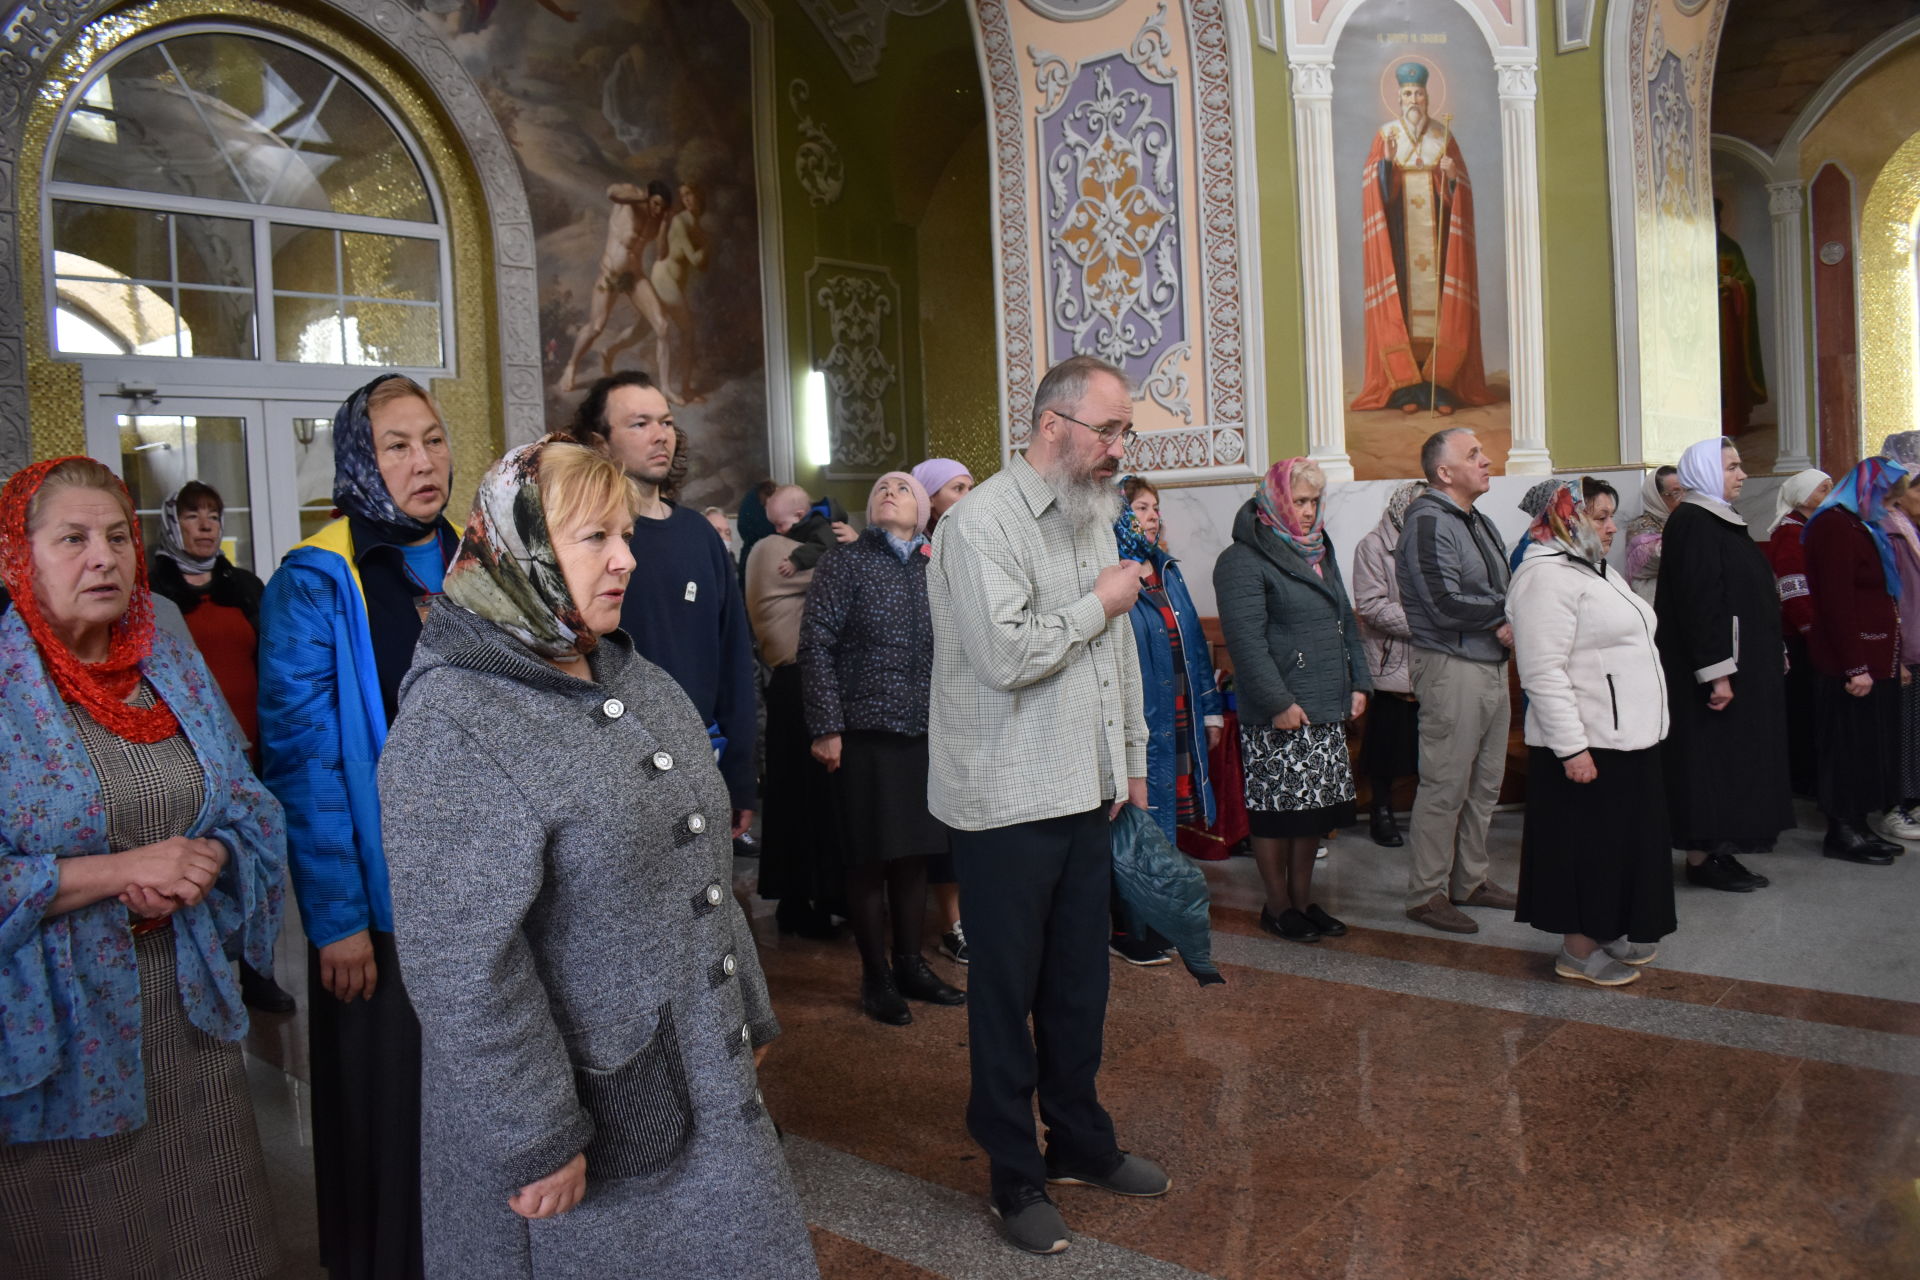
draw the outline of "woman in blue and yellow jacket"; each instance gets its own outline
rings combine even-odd
[[[334,504],[344,514],[291,551],[269,583],[261,606],[260,715],[263,779],[286,807],[292,880],[309,943],[310,1039],[318,1219],[322,1262],[337,1275],[402,1280],[420,1275],[419,1030],[398,970],[375,770],[430,600],[439,594],[460,535],[443,516],[451,486],[451,453],[445,424],[425,389],[403,376],[384,375],[352,394],[333,419]]]

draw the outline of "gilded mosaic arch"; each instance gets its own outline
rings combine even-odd
[[[1863,423],[1866,442],[1877,443],[1888,434],[1913,428],[1920,403],[1920,318],[1916,306],[1916,220],[1920,220],[1920,135],[1908,139],[1890,158],[1872,185],[1862,210],[1859,251],[1862,354]]]
[[[435,390],[453,419],[490,424],[487,436],[466,432],[455,463],[465,476],[477,477],[501,445],[537,437],[543,426],[533,231],[514,153],[476,86],[444,41],[399,0],[319,0],[307,11],[248,0],[158,0],[132,5],[49,2],[21,6],[0,32],[0,473],[16,469],[33,457],[84,449],[80,369],[76,363],[52,360],[43,310],[24,301],[42,297],[38,186],[46,147],[68,94],[90,66],[126,39],[175,22],[229,20],[292,34],[344,60],[379,89],[423,146],[445,197],[455,276],[457,376],[436,381]]]

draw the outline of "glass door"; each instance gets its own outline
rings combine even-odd
[[[335,517],[332,496],[334,475],[332,425],[338,402],[277,400],[264,402],[266,458],[274,493],[271,539],[275,565],[288,549],[311,536]]]
[[[199,481],[219,493],[224,509],[224,551],[231,563],[264,576],[273,564],[262,543],[267,531],[262,504],[266,462],[259,401],[215,399],[101,397],[89,408],[88,453],[114,467],[128,484],[148,550],[160,545],[162,503],[188,481]]]

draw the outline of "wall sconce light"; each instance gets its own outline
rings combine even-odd
[[[314,418],[295,417],[292,421],[292,428],[297,442],[304,447],[313,445],[317,432]]]

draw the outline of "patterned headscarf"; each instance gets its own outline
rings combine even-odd
[[[140,664],[150,655],[154,636],[154,620],[139,522],[130,525],[134,559],[133,578],[127,612],[111,627],[108,656],[101,663],[83,663],[58,635],[43,614],[34,590],[35,571],[26,518],[33,499],[50,471],[74,458],[63,457],[35,463],[14,474],[0,490],[0,572],[17,612],[33,637],[49,675],[64,700],[80,704],[100,725],[131,743],[155,743],[179,733],[178,720],[162,700],[142,709],[125,702],[140,683]],[[125,486],[116,478],[119,496],[132,508]]]
[[[869,527],[877,526],[877,508],[881,485],[889,481],[904,481],[912,492],[916,505],[915,537],[925,534],[930,516],[929,492],[915,476],[907,472],[889,471],[876,481],[870,493],[866,509],[866,522]]]
[[[547,658],[563,660],[592,651],[598,639],[587,628],[558,563],[538,484],[541,455],[547,447],[583,447],[558,434],[510,450],[483,475],[460,547],[445,573],[444,596],[451,602],[499,626],[535,652]]]
[[[1883,441],[1880,455],[1899,463],[1912,474],[1920,467],[1920,431],[1906,431],[1888,435]]]
[[[1304,557],[1310,565],[1318,565],[1326,550],[1324,523],[1325,501],[1318,506],[1311,527],[1302,529],[1298,524],[1293,505],[1293,479],[1296,471],[1310,462],[1309,458],[1300,457],[1284,459],[1271,468],[1255,497],[1258,519]]]
[[[1871,457],[1862,461],[1837,484],[1830,495],[1815,512],[1802,536],[1804,540],[1813,523],[1830,511],[1839,508],[1850,511],[1862,520],[1875,542],[1889,595],[1898,600],[1901,595],[1901,582],[1891,544],[1883,525],[1887,514],[1886,499],[1896,483],[1909,473],[1901,464],[1882,457]]]
[[[217,546],[212,556],[201,558],[193,557],[185,549],[178,516],[178,502],[180,491],[176,491],[164,500],[161,516],[162,543],[155,552],[173,561],[184,573],[199,574],[210,574],[223,554]]]
[[[1716,437],[1690,446],[1683,452],[1677,469],[1682,486],[1693,494],[1726,506],[1726,474],[1722,454],[1731,445],[1725,438]]]
[[[1606,560],[1600,536],[1586,518],[1585,503],[1580,500],[1571,484],[1561,483],[1544,504],[1529,528],[1527,536],[1532,541],[1553,546],[1595,568],[1604,575],[1606,571]]]
[[[1405,517],[1412,503],[1430,487],[1426,480],[1412,480],[1404,483],[1397,488],[1389,498],[1386,508],[1386,516],[1395,530],[1403,530]]]
[[[1769,526],[1769,536],[1800,506],[1809,500],[1820,484],[1830,479],[1825,472],[1815,469],[1808,469],[1797,473],[1784,482],[1777,493],[1773,519]]]
[[[333,503],[341,511],[374,524],[385,539],[398,543],[416,542],[435,530],[438,518],[423,523],[402,511],[389,491],[379,469],[368,404],[372,392],[383,383],[401,375],[382,374],[353,393],[337,411],[332,425],[335,471]]]
[[[1146,537],[1137,515],[1130,507],[1123,507],[1121,514],[1114,526],[1120,558],[1150,565],[1155,547]]]

